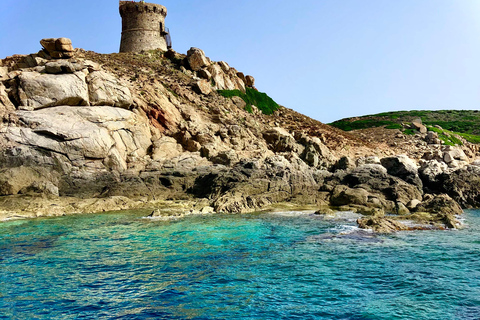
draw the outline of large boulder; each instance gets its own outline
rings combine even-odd
[[[207,69],[209,73],[210,73],[215,84],[215,88],[218,90],[232,90],[236,89],[235,84],[228,76],[223,70],[220,65],[216,64],[212,64]]]
[[[330,201],[332,206],[356,205],[360,205],[365,206],[367,205],[369,193],[365,189],[361,188],[350,188],[346,186],[342,185],[337,185],[334,189],[331,195]]]
[[[197,91],[198,92],[204,95],[209,95],[212,91],[212,87],[209,81],[205,80],[200,80],[196,82],[196,84],[195,88]]]
[[[25,110],[34,110],[48,107],[64,105],[75,106],[84,106],[89,105],[89,98],[85,75],[83,72],[76,72],[72,74],[61,74],[57,75],[49,74],[42,74],[34,72],[22,72],[19,76],[19,89],[20,109]]]
[[[285,152],[296,151],[298,147],[295,140],[293,136],[284,129],[279,127],[275,127],[263,133],[263,137],[267,143],[270,149],[275,152]]]
[[[436,184],[430,186],[434,191],[448,194],[464,208],[476,208],[480,207],[480,167],[471,165],[464,168],[456,170],[452,172],[445,172],[437,175],[435,180]]]
[[[88,160],[100,160],[109,159],[120,165],[114,169],[126,168],[125,162],[128,156],[143,157],[151,144],[150,137],[150,132],[146,124],[141,122],[137,116],[131,112],[123,109],[108,107],[68,107],[62,106],[33,111],[21,111],[17,113],[19,118],[28,127],[8,127],[6,135],[7,139],[21,145],[27,145],[32,147],[57,153],[65,156],[76,165]]]
[[[11,195],[15,195],[19,193],[26,193],[29,191],[33,191],[36,193],[42,193],[58,195],[58,187],[55,186],[58,178],[42,167],[20,166],[19,167],[9,168],[4,168],[0,169],[0,196]]]
[[[443,160],[448,164],[456,160],[461,161],[467,161],[468,159],[464,152],[460,148],[449,146],[448,146],[444,149],[443,156]]]
[[[86,79],[88,84],[90,104],[94,106],[113,106],[123,108],[129,108],[133,103],[132,95],[128,87],[117,78],[110,74],[102,71],[94,71],[89,74]]]
[[[414,185],[410,184],[399,178],[388,174],[386,168],[378,164],[367,164],[358,167],[344,177],[343,182],[345,184],[352,188],[359,187],[363,188],[369,192],[387,200],[395,202],[399,202],[406,204],[414,199],[422,199],[422,191]]]
[[[52,58],[57,59],[64,59],[73,57],[74,51],[71,40],[67,38],[49,38],[47,39],[41,39],[40,43],[44,49]]]
[[[45,63],[45,72],[51,74],[73,73],[77,71],[80,71],[87,68],[89,68],[82,63],[78,62],[71,62],[67,60],[54,60],[56,61],[52,61]]]
[[[443,142],[439,139],[438,133],[433,131],[429,131],[427,134],[426,138],[425,136],[425,141],[429,144],[435,144],[439,145]]]
[[[425,125],[423,125],[421,119],[417,119],[412,122],[412,127],[417,130],[421,133],[423,134],[427,133],[427,129]]]
[[[463,211],[459,204],[456,201],[446,194],[434,195],[426,194],[422,202],[415,207],[414,211],[417,212],[440,213],[454,215],[462,215]]]
[[[420,163],[421,165],[419,171],[419,176],[422,180],[423,184],[427,191],[437,191],[439,188],[439,183],[437,177],[441,174],[449,171],[448,165],[445,162],[436,160],[429,160],[425,161],[423,159]]]
[[[422,203],[415,207],[414,212],[421,213],[427,213],[431,215],[430,221],[443,224],[446,228],[457,228],[460,224],[456,218],[456,216],[461,215],[463,211],[459,204],[453,199],[449,196],[445,194],[436,195],[426,194],[424,198]]]
[[[418,175],[418,169],[416,163],[405,155],[398,155],[398,156],[382,158],[381,163],[387,170],[389,174],[400,178],[408,183],[415,185],[421,189],[423,186],[422,182]]]
[[[245,82],[247,87],[254,87],[255,83],[255,80],[253,76],[249,75],[248,74],[245,78]]]
[[[195,71],[199,71],[201,69],[210,65],[210,63],[203,50],[196,48],[192,47],[187,53],[187,60],[189,64],[191,69]]]

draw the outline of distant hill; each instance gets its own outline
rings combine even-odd
[[[473,143],[480,143],[480,110],[454,110],[424,111],[407,111],[389,112],[359,117],[347,118],[330,123],[333,127],[348,131],[379,127],[383,127],[387,129],[400,129],[406,134],[410,134],[414,133],[410,128],[410,124],[417,119],[421,119],[422,123],[430,130],[449,136],[454,135],[458,135]]]

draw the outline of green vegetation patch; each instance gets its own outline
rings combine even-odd
[[[456,145],[463,145],[462,141],[456,137],[455,136],[456,133],[448,131],[449,130],[443,130],[438,128],[432,127],[428,127],[428,130],[435,132],[438,134],[439,139],[443,141],[445,145],[455,146]]]
[[[227,98],[231,98],[237,96],[241,98],[245,101],[246,105],[245,109],[252,114],[252,106],[255,106],[262,111],[263,114],[268,115],[272,114],[279,109],[279,105],[271,98],[265,93],[263,93],[251,88],[247,88],[245,93],[239,90],[218,90],[219,94]]]
[[[415,129],[406,129],[402,132],[406,135],[414,135],[419,132]]]
[[[469,142],[475,144],[480,144],[480,136],[471,134],[463,133],[455,133],[458,135],[462,137]]]
[[[398,129],[402,130],[402,124],[405,125],[416,119],[421,119],[423,124],[439,134],[439,138],[447,145],[461,145],[462,143],[458,137],[462,137],[471,143],[480,144],[480,110],[442,110],[436,111],[414,110],[412,111],[407,111],[387,112],[360,117],[343,119],[329,124],[345,131],[378,127],[385,126],[386,129]],[[405,129],[403,133],[409,135],[417,134],[417,130]],[[434,127],[435,125],[440,126],[443,130]]]
[[[329,125],[331,125],[342,130],[347,131],[363,129],[369,128],[380,127],[384,126],[388,129],[401,129],[402,127],[401,125],[395,122],[387,120],[373,119],[364,119],[360,120],[352,121],[345,120],[341,120],[334,122]]]

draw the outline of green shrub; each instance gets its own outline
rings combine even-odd
[[[428,127],[428,130],[431,131],[436,132],[438,135],[439,139],[443,141],[445,145],[455,146],[456,145],[463,145],[462,141],[453,135],[458,134],[447,130],[443,130],[438,128],[432,127]]]
[[[384,128],[389,129],[401,129],[399,130],[403,129],[403,126],[401,124],[395,123],[393,124],[388,125]]]
[[[279,109],[279,105],[271,98],[265,93],[263,93],[251,88],[247,88],[245,93],[239,90],[218,90],[219,94],[227,98],[231,98],[237,96],[241,98],[245,101],[246,105],[245,109],[252,114],[252,106],[254,105],[263,112],[261,113],[268,115],[272,114]]]
[[[417,130],[413,129],[407,129],[402,132],[406,135],[415,135],[417,132]]]
[[[480,136],[471,134],[463,133],[457,133],[458,135],[462,137],[466,140],[471,143],[478,144],[480,144]]]

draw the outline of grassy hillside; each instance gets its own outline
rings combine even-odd
[[[459,140],[455,138],[455,135],[460,136],[473,143],[480,143],[480,110],[442,110],[440,111],[409,111],[389,112],[365,116],[361,117],[349,118],[336,121],[330,124],[335,127],[347,131],[377,127],[384,127],[387,129],[400,129],[406,134],[414,134],[408,125],[416,119],[421,119],[423,124],[430,130],[438,132],[443,140],[449,144],[458,144]],[[443,129],[436,128],[433,126],[438,126]]]

